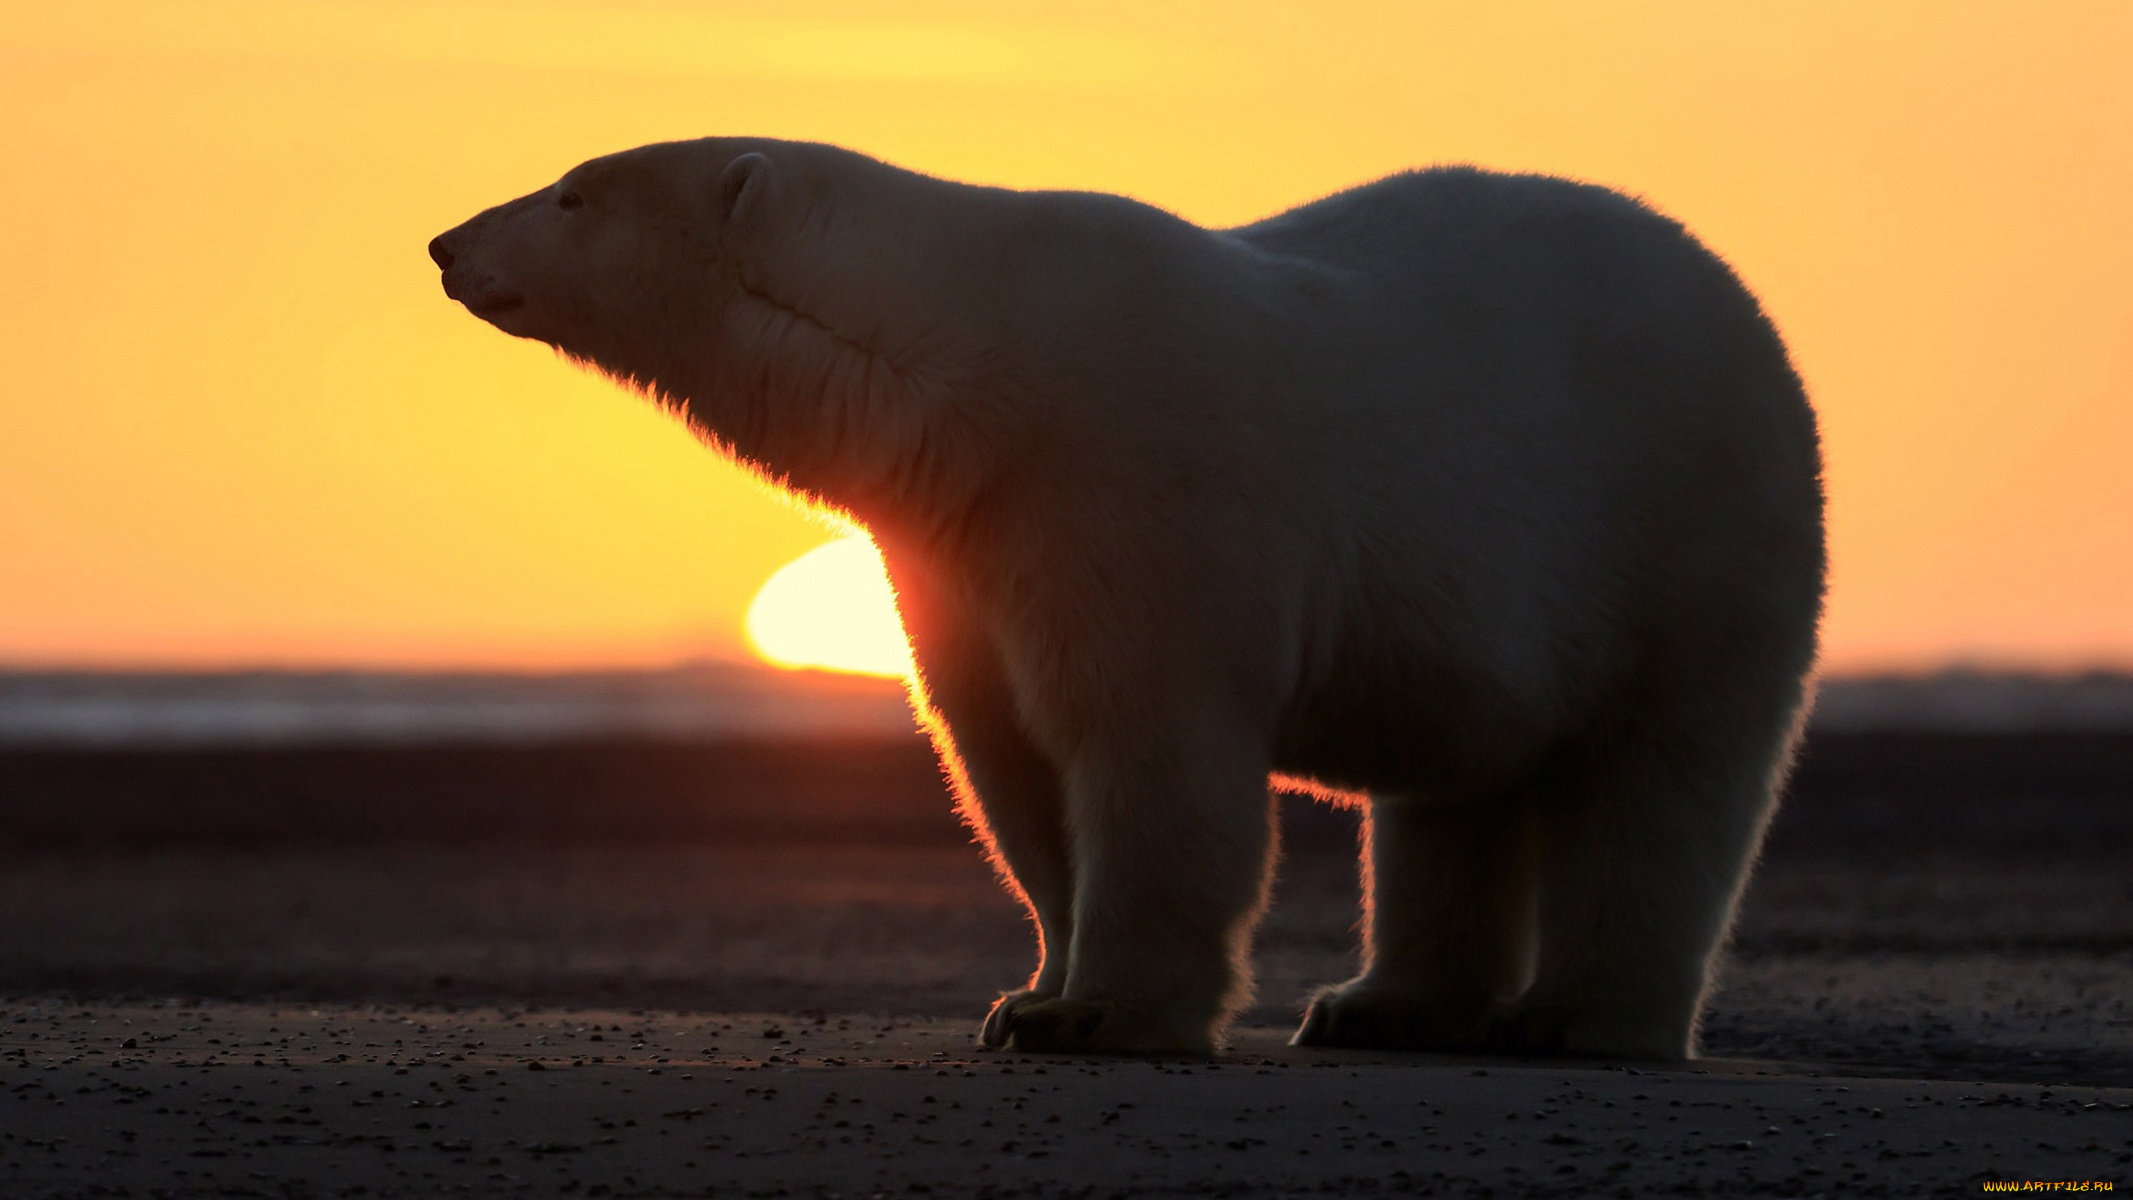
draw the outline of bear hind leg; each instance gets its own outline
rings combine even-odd
[[[1294,1044],[1469,1052],[1484,1047],[1495,1015],[1524,991],[1532,974],[1535,925],[1536,832],[1532,811],[1519,797],[1491,803],[1430,801],[1398,795],[1372,797],[1363,836],[1365,906],[1362,970],[1358,977],[1314,996]]]
[[[1623,747],[1587,773],[1588,786],[1561,798],[1540,828],[1539,959],[1533,986],[1494,1022],[1489,1047],[1502,1052],[1562,1054],[1675,1061],[1694,1056],[1697,1024],[1714,962],[1730,925],[1770,814],[1785,746],[1782,741],[1739,756],[1743,761],[1710,767],[1649,747]]]

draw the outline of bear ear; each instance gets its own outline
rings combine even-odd
[[[766,205],[774,180],[774,168],[767,157],[757,152],[748,152],[736,157],[722,171],[716,187],[716,202],[725,224],[730,228],[749,219]]]

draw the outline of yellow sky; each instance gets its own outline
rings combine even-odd
[[[1837,669],[1978,660],[2058,666],[2133,659],[2133,205],[2133,5],[2122,3],[1471,4],[1109,3],[728,4],[351,0],[0,3],[0,663],[587,666],[740,655],[746,602],[776,567],[833,535],[711,456],[649,407],[473,320],[443,298],[422,249],[429,236],[596,153],[663,138],[742,132],[840,142],[918,169],[972,181],[1124,191],[1208,223],[1238,223],[1403,166],[1454,160],[1575,175],[1637,192],[1686,222],[1740,269],[1784,330],[1825,421],[1835,572],[1826,646]]]

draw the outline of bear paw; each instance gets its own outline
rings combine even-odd
[[[987,1015],[980,1032],[980,1043],[984,1048],[996,1050],[1006,1047],[1017,1012],[1036,1004],[1056,998],[1057,993],[1026,988],[1002,994]]]
[[[1042,1053],[1170,1054],[1205,1057],[1213,1052],[1212,1040],[1205,1028],[1187,1030],[1143,1008],[1106,1000],[1032,997],[1020,994],[1003,998],[986,1025],[986,1045]]]
[[[1291,1040],[1291,1045],[1449,1052],[1469,1052],[1483,1048],[1490,1031],[1488,1006],[1484,1003],[1446,1004],[1372,989],[1355,982],[1321,990],[1311,1002],[1301,1026]]]

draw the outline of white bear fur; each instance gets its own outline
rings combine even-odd
[[[1209,230],[1115,195],[980,188],[921,176],[837,148],[748,138],[649,146],[582,164],[551,187],[484,213],[433,242],[448,292],[507,332],[544,341],[664,400],[741,461],[866,525],[884,550],[920,670],[916,694],[968,818],[1039,929],[1040,966],[990,1014],[983,1040],[1031,1049],[1209,1053],[1250,993],[1248,949],[1276,861],[1270,775],[1368,794],[1362,973],[1313,1000],[1299,1042],[1677,1059],[1691,1054],[1706,983],[1774,803],[1804,705],[1823,587],[1822,502],[1815,421],[1776,333],[1726,266],[1665,217],[1597,186],[1458,168],[1400,174],[1237,229]]]

